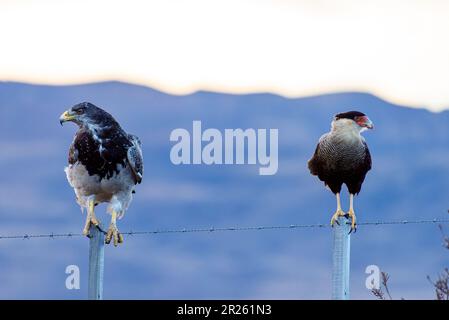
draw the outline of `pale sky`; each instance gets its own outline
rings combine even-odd
[[[236,93],[267,91],[292,97],[346,90],[369,91],[393,102],[415,106],[425,106],[436,111],[449,107],[449,0],[339,0],[80,0],[0,0],[0,80],[8,80],[55,84],[64,84],[106,80],[120,80],[143,84],[172,93],[182,94],[201,89]]]

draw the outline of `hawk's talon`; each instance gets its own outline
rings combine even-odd
[[[89,231],[91,226],[97,227],[101,232],[101,230],[99,227],[100,223],[98,219],[96,218],[94,209],[95,207],[95,199],[91,197],[90,197],[88,201],[87,214],[84,230],[83,228],[83,235],[88,236],[90,232]]]
[[[99,220],[96,219],[96,217],[91,217],[86,220],[86,223],[82,233],[84,234],[82,235],[89,237],[90,232],[90,228],[92,225],[97,228],[101,231],[100,224]]]
[[[123,236],[119,231],[116,226],[116,225],[111,224],[106,234],[105,241],[106,244],[109,244],[113,238],[114,247],[121,243],[123,243]]]
[[[91,218],[87,220],[86,219],[86,224],[84,227],[83,231],[83,235],[84,235],[89,238],[90,231],[90,227],[93,225],[95,227],[99,230],[103,232],[100,227],[100,221],[99,221],[94,217],[95,218]]]
[[[90,222],[96,227],[98,227],[100,223],[99,222],[94,215],[92,218],[91,216]]]

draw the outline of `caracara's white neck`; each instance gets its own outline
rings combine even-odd
[[[331,134],[334,135],[340,139],[345,141],[352,142],[360,141],[360,142],[364,140],[360,133],[365,129],[358,125],[353,121],[349,119],[340,119],[332,121],[331,128]]]

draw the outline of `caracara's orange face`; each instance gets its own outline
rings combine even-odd
[[[367,116],[358,116],[354,117],[354,120],[360,127],[369,129],[373,129],[374,127],[373,123],[371,121]]]

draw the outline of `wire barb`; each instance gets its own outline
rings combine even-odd
[[[329,225],[320,223],[322,224],[296,224],[284,225],[252,226],[241,227],[237,226],[233,227],[224,227],[192,228],[171,229],[142,231],[134,231],[122,232],[122,235],[127,235],[132,236],[137,235],[185,233],[215,233],[219,231],[251,231],[274,230],[283,230],[287,229],[291,230],[295,229],[316,228],[323,228],[330,227]],[[431,219],[409,220],[375,221],[359,222],[357,226],[399,225],[424,224],[445,223],[449,223],[449,219],[442,219],[435,218]],[[80,237],[85,235],[78,233],[63,233],[59,234],[52,232],[48,234],[34,234],[12,235],[0,235],[0,240],[11,239],[24,239],[28,240],[36,238],[48,238],[52,239],[61,238],[67,238]],[[99,228],[101,232],[105,233],[105,231]]]

